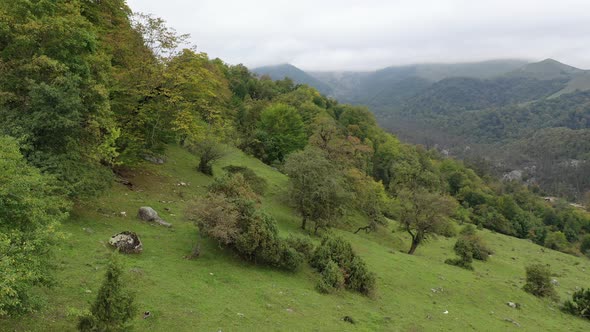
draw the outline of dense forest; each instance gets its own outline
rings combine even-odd
[[[295,81],[318,85],[311,79],[316,78],[330,87],[328,94],[342,101],[367,105],[376,116],[380,125],[396,134],[404,141],[436,148],[442,152],[464,160],[470,165],[499,177],[516,177],[524,183],[542,188],[546,195],[562,196],[587,205],[588,152],[590,152],[584,138],[588,127],[588,108],[589,72],[563,64],[551,59],[547,59],[540,62],[527,64],[516,60],[501,60],[467,64],[427,64],[387,68],[373,72],[326,73],[312,72],[306,77],[304,71],[292,76]],[[289,76],[294,70],[285,71],[286,64],[259,71],[277,77]]]
[[[516,182],[501,182],[425,146],[405,144],[379,127],[374,115],[365,107],[342,104],[306,85],[295,84],[291,79],[275,80],[255,75],[242,65],[229,65],[192,47],[181,49],[188,39],[167,26],[164,21],[154,16],[132,13],[123,0],[21,0],[0,2],[0,252],[0,316],[30,312],[38,300],[31,294],[32,287],[51,284],[51,248],[62,236],[58,223],[65,223],[72,206],[103,193],[127,169],[164,156],[167,146],[176,145],[199,157],[198,171],[219,177],[192,212],[201,233],[238,253],[243,259],[287,270],[295,269],[304,261],[306,241],[280,238],[274,219],[256,209],[259,198],[255,177],[244,170],[233,170],[240,175],[223,177],[210,167],[223,153],[223,146],[234,146],[287,174],[290,180],[290,202],[310,236],[340,227],[345,213],[364,214],[368,223],[355,231],[371,232],[396,219],[411,237],[410,255],[432,235],[455,236],[449,221],[485,228],[576,255],[586,254],[590,225],[588,214],[564,202],[548,203],[532,190]],[[549,150],[546,141],[571,140],[573,151],[555,151],[555,155],[584,159],[588,112],[571,98],[585,102],[587,92],[512,109],[500,106],[556,92],[563,84],[557,80],[539,90],[534,80],[484,81],[481,87],[467,80],[440,81],[447,88],[433,91],[414,105],[425,112],[427,106],[446,108],[428,119],[455,127],[452,103],[440,99],[453,96],[457,84],[499,93],[471,99],[474,107],[500,107],[468,116],[478,138],[509,138],[532,158]],[[322,274],[321,292],[340,287],[370,295],[376,281],[360,257],[337,238],[325,238],[309,260],[312,267]],[[543,127],[549,128],[529,138],[525,133]],[[576,175],[581,191],[589,184]],[[551,114],[551,122],[534,120]],[[491,121],[498,126],[498,131],[489,131]],[[563,111],[557,117],[553,112],[558,108]],[[95,324],[91,317],[83,323]],[[535,112],[533,121],[526,117]]]

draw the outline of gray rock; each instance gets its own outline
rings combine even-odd
[[[135,232],[126,231],[113,235],[109,240],[109,244],[114,247],[118,249],[121,253],[141,253],[143,249],[141,241]]]
[[[153,208],[149,207],[140,207],[140,208],[138,212],[138,217],[142,220],[144,221],[157,223],[166,227],[171,227],[172,225],[161,218],[160,218],[158,214]]]
[[[147,161],[149,161],[155,164],[164,164],[165,160],[162,158],[157,157],[152,155],[145,155],[144,158]]]

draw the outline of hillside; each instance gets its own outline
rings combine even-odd
[[[243,261],[227,250],[221,249],[212,241],[204,239],[201,258],[194,260],[185,259],[198,237],[196,227],[182,215],[190,199],[202,195],[211,178],[193,171],[199,159],[179,148],[171,145],[166,152],[167,161],[164,165],[142,164],[127,174],[135,189],[118,184],[99,198],[79,205],[62,229],[70,234],[58,247],[58,278],[56,287],[42,292],[48,300],[42,311],[28,316],[0,320],[0,331],[72,331],[76,321],[75,313],[92,300],[99,285],[110,250],[105,243],[112,234],[125,230],[137,231],[144,243],[143,254],[124,256],[125,272],[131,289],[136,292],[139,309],[152,311],[152,317],[145,320],[138,316],[133,322],[137,330],[175,331],[216,330],[228,331],[267,330],[380,331],[417,331],[496,330],[537,331],[541,330],[586,331],[589,323],[562,313],[550,302],[538,299],[522,290],[525,265],[536,261],[550,265],[559,282],[558,293],[564,299],[577,287],[583,287],[590,261],[542,248],[529,242],[486,231],[479,232],[495,252],[488,263],[475,263],[475,273],[442,263],[452,255],[453,239],[440,238],[427,243],[414,256],[405,254],[409,239],[392,224],[376,233],[355,235],[346,231],[336,232],[351,242],[379,277],[376,296],[369,298],[345,291],[332,295],[322,295],[315,290],[316,274],[307,267],[293,274],[254,265]],[[269,189],[263,200],[264,209],[277,219],[282,234],[299,233],[298,219],[284,202],[286,176],[235,149],[214,167],[218,173],[224,165],[246,165],[269,182]],[[174,227],[167,229],[140,222],[134,213],[142,205],[154,206]],[[363,222],[355,216],[348,216],[350,227]],[[518,310],[505,305],[509,301],[520,303],[522,308]],[[356,325],[341,320],[346,315],[353,317]],[[120,217],[120,211],[127,211],[128,217]],[[180,181],[188,183],[186,187],[177,185]]]
[[[589,325],[571,305],[586,286],[590,251],[590,214],[582,207],[557,198],[544,198],[542,189],[513,181],[505,182],[433,148],[405,143],[379,126],[375,115],[365,106],[343,104],[305,84],[257,75],[242,65],[231,65],[191,47],[181,48],[188,40],[154,15],[134,14],[124,0],[84,1],[73,0],[43,1],[16,0],[0,3],[0,161],[0,331],[166,331],[301,330],[354,331],[486,330],[582,330]],[[425,94],[424,111],[445,101],[448,107],[438,114],[413,113],[417,139],[467,128],[459,122],[466,118],[474,132],[490,130],[488,135],[478,134],[480,145],[499,139],[516,144],[530,159],[547,152],[583,160],[564,160],[565,165],[583,170],[587,137],[587,91],[536,102],[526,100],[554,92],[552,81],[529,78],[448,78],[420,87],[426,80],[407,77]],[[481,110],[456,109],[465,99],[475,107],[520,102]],[[556,110],[560,114],[547,126],[536,118],[551,118]],[[552,89],[532,88],[541,81]],[[485,96],[492,85],[496,94]],[[452,132],[467,139],[468,133]],[[426,125],[438,130],[419,129]]]
[[[345,102],[366,105],[375,113],[380,124],[408,142],[434,147],[468,161],[483,160],[489,165],[484,167],[499,176],[515,171],[529,173],[525,178],[529,184],[540,185],[543,190],[556,195],[563,195],[573,200],[581,200],[590,187],[574,179],[587,177],[585,166],[577,168],[574,172],[576,176],[559,178],[558,174],[572,174],[572,170],[564,170],[568,163],[581,161],[586,166],[589,152],[584,145],[576,144],[577,148],[569,153],[552,154],[534,157],[528,153],[524,142],[535,142],[531,137],[533,130],[565,127],[576,130],[588,129],[586,117],[587,105],[584,91],[590,90],[590,72],[564,64],[552,59],[547,59],[536,63],[527,63],[517,60],[504,60],[465,64],[427,64],[384,68],[375,72],[309,73],[332,87],[332,97]],[[559,166],[546,167],[548,160]],[[555,134],[549,134],[555,139],[560,140]],[[572,117],[568,122],[563,118]]]
[[[270,77],[274,80],[280,80],[286,78],[290,78],[297,84],[305,84],[315,88],[321,93],[325,95],[330,95],[332,91],[331,87],[327,84],[323,82],[294,66],[289,64],[280,64],[280,65],[257,67],[251,71],[261,76],[266,75]]]

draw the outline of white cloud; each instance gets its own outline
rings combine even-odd
[[[127,0],[132,10],[159,15],[180,32],[191,34],[193,43],[201,50],[230,63],[243,63],[250,67],[287,62],[309,70],[354,70],[373,69],[394,65],[422,62],[474,61],[498,58],[521,58],[539,60],[550,57],[581,68],[590,68],[590,0],[563,0],[559,1],[531,0],[367,0],[363,1],[341,0],[301,0],[295,1],[273,0],[246,1],[228,0],[201,1],[181,0]]]

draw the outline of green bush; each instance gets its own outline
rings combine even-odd
[[[248,183],[250,187],[255,193],[259,195],[263,195],[266,190],[267,186],[267,181],[263,178],[257,175],[254,171],[247,167],[241,166],[230,165],[223,168],[223,169],[230,174],[241,174],[246,182]]]
[[[291,247],[283,241],[280,246],[281,250],[280,260],[278,263],[278,267],[289,271],[294,271],[304,262],[305,258],[303,254],[299,252],[295,249]]]
[[[581,241],[580,247],[580,251],[584,254],[590,256],[590,234],[586,234]]]
[[[188,212],[189,216],[194,218],[201,234],[217,241],[221,244],[234,250],[242,257],[250,261],[268,265],[291,271],[295,270],[304,262],[304,254],[291,247],[288,241],[279,237],[276,222],[272,217],[258,210],[256,203],[258,197],[250,188],[241,174],[235,174],[218,179],[209,187],[210,193],[190,208]]]
[[[363,260],[354,253],[350,244],[341,238],[332,236],[327,236],[322,241],[321,245],[316,248],[311,258],[310,265],[321,273],[333,262],[337,265],[344,279],[344,285],[347,289],[357,291],[363,294],[367,295],[371,293],[375,286],[375,277],[373,273],[369,272]]]
[[[590,319],[590,289],[582,289],[573,293],[572,300],[568,300],[563,304],[562,310],[567,313],[587,319]]]
[[[477,260],[486,261],[489,257],[489,255],[493,254],[493,251],[487,247],[487,245],[483,239],[479,236],[474,235],[465,238],[470,243],[471,247],[472,253],[473,258]]]
[[[348,274],[345,282],[346,288],[358,291],[363,294],[367,295],[374,289],[376,280],[373,273],[369,272],[364,261],[359,257],[355,256],[352,261],[348,270]]]
[[[328,265],[329,261],[333,261],[342,267],[350,264],[354,255],[351,245],[343,239],[339,237],[332,237],[328,236],[323,238],[322,243],[315,250],[310,262],[311,266],[315,268],[321,272]]]
[[[445,263],[451,265],[457,266],[465,269],[472,270],[473,270],[473,265],[472,267],[471,262],[466,261],[461,258],[457,258],[453,259],[449,259],[445,260]]]
[[[468,236],[475,235],[476,233],[476,227],[472,224],[467,224],[461,229],[460,233],[461,235]]]
[[[286,238],[286,241],[289,246],[302,254],[308,261],[312,256],[315,248],[313,242],[307,237],[290,235],[290,236]]]
[[[343,288],[345,282],[343,274],[339,266],[335,262],[330,260],[327,264],[324,269],[321,273],[321,277],[318,283],[317,288],[321,293],[330,293],[336,290]]]
[[[470,264],[472,262],[473,258],[473,248],[470,241],[465,237],[460,237],[457,241],[454,246],[454,250],[461,260],[465,262]]]
[[[447,259],[444,263],[461,267],[466,269],[473,270],[472,261],[474,259],[486,261],[492,252],[486,245],[484,241],[479,236],[475,235],[475,228],[462,232],[464,234],[472,234],[470,235],[464,235],[459,238],[455,244],[454,249],[455,252],[459,257],[455,259]]]
[[[555,290],[551,281],[551,273],[550,269],[546,266],[539,264],[534,264],[526,267],[526,283],[523,288],[527,292],[532,294],[538,297],[545,297],[556,298],[557,296]]]
[[[559,232],[550,232],[546,237],[545,241],[544,246],[551,249],[560,251],[565,249],[569,244],[565,235],[563,232],[557,231]]]

